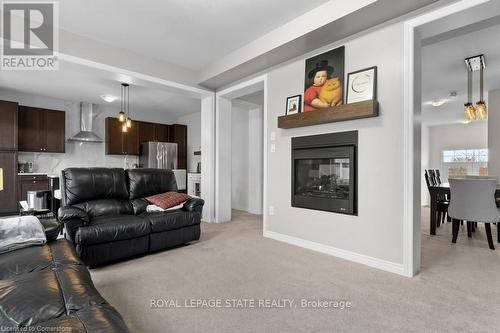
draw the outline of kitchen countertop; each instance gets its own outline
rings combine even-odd
[[[37,172],[32,173],[28,173],[24,172],[26,173],[18,173],[19,176],[41,176],[45,175],[50,178],[58,178],[59,176],[57,175],[45,173]]]

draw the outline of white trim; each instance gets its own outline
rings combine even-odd
[[[264,230],[264,237],[283,242],[304,248],[330,255],[347,260],[389,272],[405,276],[403,264],[392,262],[345,250],[299,238],[294,237],[275,232]]]
[[[415,28],[422,25],[482,4],[491,0],[462,0],[460,1],[409,20],[404,23],[404,115],[403,119],[404,141],[403,151],[404,157],[404,201],[403,205],[404,209],[403,238],[403,275],[408,276],[413,276],[418,272],[420,264],[415,262],[415,251],[420,251],[420,241],[418,235],[415,235],[414,228],[420,231],[420,228],[415,228],[413,216],[414,212],[414,113],[414,58],[415,54],[414,45]]]
[[[168,80],[137,72],[131,71],[126,69],[113,66],[78,57],[72,56],[67,54],[57,53],[60,60],[85,66],[97,69],[103,70],[128,76],[142,80],[151,82],[166,86],[194,94],[199,98],[207,97],[212,95],[213,91],[196,87],[183,84]]]
[[[263,121],[263,190],[263,225],[265,231],[267,210],[267,130],[267,74],[265,74],[242,82],[238,83],[225,89],[216,92],[215,96],[216,104],[216,112],[218,112],[218,106],[220,98],[232,99],[254,92],[264,89]],[[213,222],[217,223],[222,222],[226,222],[219,218],[220,215],[218,211],[220,207],[218,204],[220,192],[218,183],[223,180],[216,176],[214,185],[214,195],[215,209],[214,214],[215,218]],[[220,136],[218,124],[215,124],[216,138]],[[214,158],[214,170],[218,170],[217,162],[219,158]],[[215,141],[215,148],[216,152],[219,144],[217,138]]]

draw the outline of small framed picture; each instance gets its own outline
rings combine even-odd
[[[286,115],[290,115],[300,113],[301,111],[301,102],[302,96],[300,95],[296,95],[294,96],[288,97],[286,101]]]
[[[370,100],[376,100],[377,74],[377,66],[372,67],[349,73],[348,75],[346,97],[347,103],[352,103]]]

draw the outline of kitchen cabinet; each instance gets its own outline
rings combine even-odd
[[[18,144],[18,134],[17,130],[18,118],[18,103],[5,101],[0,101],[0,150],[17,150]]]
[[[3,190],[0,191],[0,215],[14,215],[18,213],[17,192],[17,160],[18,138],[18,104],[13,102],[0,101],[0,166],[3,172]]]
[[[18,211],[17,192],[18,177],[17,176],[17,151],[0,151],[0,166],[3,170],[3,189],[0,193],[0,215],[16,215]]]
[[[19,106],[18,137],[18,151],[32,152],[65,153],[65,112],[61,111],[23,106]]]
[[[127,130],[127,132],[122,132],[122,125],[117,118],[107,117],[105,121],[106,122],[105,137],[105,150],[107,155],[139,155],[139,122],[132,122],[132,127]]]
[[[27,200],[27,192],[30,191],[49,190],[49,183],[47,175],[39,175],[28,174],[24,175],[18,175],[18,201]]]
[[[169,142],[169,129],[170,129],[169,125],[161,124],[155,124],[155,140],[153,141],[164,142]]]
[[[155,126],[156,124],[148,122],[136,122],[138,125],[139,135],[138,133],[139,139],[139,144],[143,142],[156,141],[155,136]]]
[[[157,142],[169,142],[169,125],[156,123],[136,121],[135,123],[138,124],[139,136],[139,143],[152,141]]]
[[[172,142],[177,143],[178,154],[177,169],[187,169],[187,125],[173,124],[170,127],[170,137],[168,142]]]

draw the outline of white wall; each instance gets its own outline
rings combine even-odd
[[[490,175],[500,175],[500,107],[500,90],[489,91],[488,104],[488,126],[490,130],[488,132],[488,140],[489,156],[488,171]]]
[[[274,215],[267,216],[265,232],[272,232],[275,238],[288,239],[297,239],[301,242],[313,243],[315,248],[324,248],[350,257],[354,256],[365,262],[369,261],[401,269],[403,260],[403,97],[403,24],[395,24],[346,42],[327,46],[273,71],[268,73],[267,134],[270,144],[275,144],[277,152],[271,153],[269,145],[267,149],[268,171],[267,178],[267,204],[274,207]],[[380,117],[290,129],[277,129],[277,117],[283,115],[286,97],[303,92],[305,64],[304,59],[345,44],[345,72],[347,73],[374,65],[378,66],[378,98],[380,105]],[[291,207],[291,171],[290,166],[292,137],[325,133],[348,131],[359,130],[358,173],[358,216],[352,216]],[[275,141],[270,141],[271,131],[277,135]]]
[[[197,112],[177,118],[174,123],[180,124],[187,125],[188,130],[187,143],[187,158],[188,172],[196,172],[198,162],[201,162],[201,155],[194,155],[192,151],[201,149],[201,112]]]
[[[138,163],[137,157],[133,156],[127,156],[105,155],[105,143],[78,143],[66,142],[66,153],[62,154],[44,153],[28,153],[20,152],[18,158],[20,162],[25,162],[30,161],[34,162],[34,171],[52,174],[58,174],[63,169],[69,167],[131,167],[133,163]],[[80,118],[79,101],[68,101],[41,96],[10,91],[0,90],[0,100],[4,100],[17,102],[21,105],[61,110],[66,112],[66,139],[79,132],[80,124]],[[105,104],[104,102],[96,108],[93,124],[93,131],[104,140],[105,138],[105,118],[109,116],[116,117],[119,107],[119,103]],[[174,123],[176,118],[166,113],[162,114],[145,110],[141,110],[140,114],[134,115],[134,119],[146,121],[166,123]]]
[[[231,208],[248,212],[254,214],[262,215],[263,179],[263,114],[262,107],[258,105],[238,100],[234,100],[232,104],[231,115],[232,128],[231,133],[231,151],[232,155],[231,170],[231,182],[232,186],[231,197]]]
[[[438,126],[433,126],[429,128],[429,169],[442,169],[442,150],[469,149],[483,149],[488,147],[488,121],[477,121],[466,124],[454,124]]]
[[[231,171],[231,182],[232,186],[231,205],[232,209],[248,211],[249,191],[249,134],[249,113],[247,109],[236,106],[233,102],[231,113],[231,121],[232,125],[231,130],[231,150],[232,154]]]
[[[263,146],[263,98],[262,98],[260,107],[252,108],[248,111],[249,118],[248,127],[249,127],[248,134],[249,145],[248,150],[249,169],[248,174],[248,180],[249,184],[248,193],[248,211],[249,213],[261,215],[263,211],[263,155],[264,151]]]

